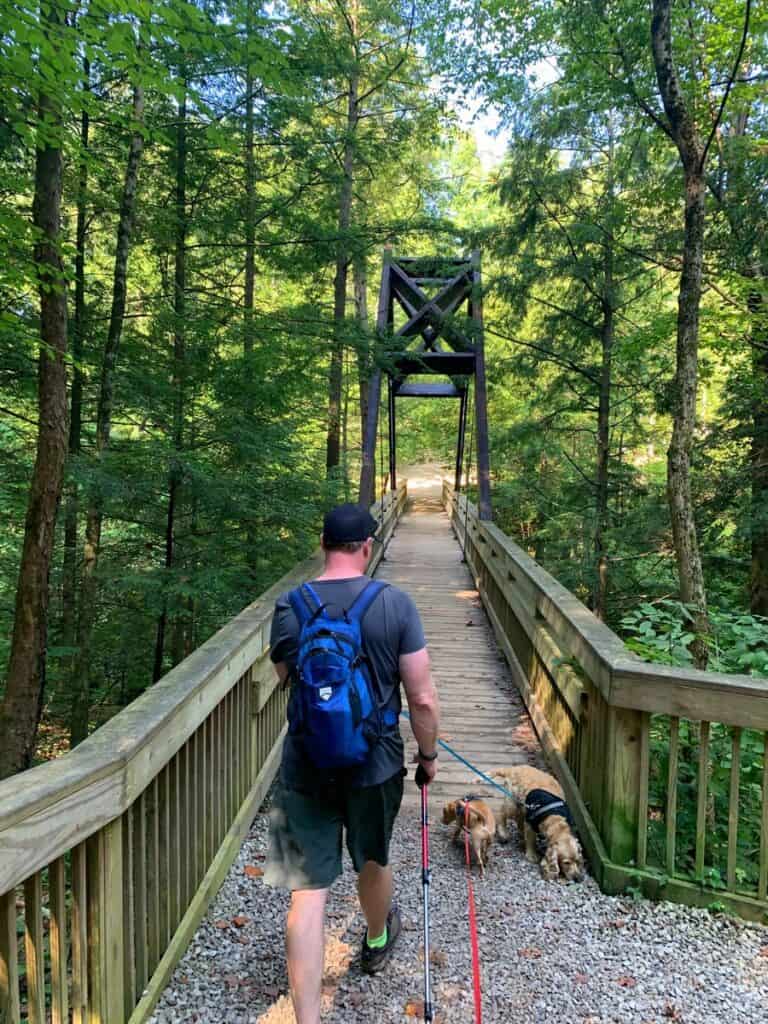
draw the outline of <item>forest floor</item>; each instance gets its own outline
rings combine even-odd
[[[485,880],[475,879],[485,1024],[665,1024],[717,1024],[737,1018],[741,1024],[762,1024],[768,1017],[768,929],[668,903],[655,904],[602,894],[591,877],[580,884],[546,883],[514,843],[495,846]],[[524,707],[493,647],[492,636],[447,524],[435,507],[440,477],[439,467],[405,471],[416,506],[394,537],[380,575],[397,583],[407,564],[413,573],[410,589],[422,613],[443,704],[443,734],[486,770],[494,756],[541,764],[541,754]],[[289,1002],[283,942],[288,894],[264,885],[261,874],[266,852],[269,808],[259,812],[237,859],[172,978],[152,1019],[157,1024],[288,1024],[295,1020]],[[373,978],[361,974],[359,957],[364,925],[357,905],[355,879],[350,863],[330,891],[322,1019],[330,1024],[396,1024],[421,1019],[423,964],[421,909],[420,820],[411,780],[394,833],[391,856],[404,929],[387,970]],[[439,824],[441,800],[466,793],[469,783],[460,766],[443,757],[430,804],[432,964],[435,1019],[443,1024],[469,1024],[474,1021],[466,882],[461,851],[450,843],[451,828]],[[463,659],[469,652],[477,664],[469,702]],[[487,723],[482,734],[461,728],[472,715]],[[470,788],[479,793],[483,784],[475,779]]]

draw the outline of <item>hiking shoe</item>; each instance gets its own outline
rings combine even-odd
[[[388,935],[386,944],[382,948],[374,949],[367,945],[367,931],[364,937],[362,946],[361,967],[362,971],[368,974],[374,974],[381,970],[386,964],[391,956],[392,950],[400,934],[402,925],[399,911],[397,907],[393,906],[387,918]]]

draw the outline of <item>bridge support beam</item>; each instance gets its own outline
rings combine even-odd
[[[375,487],[375,454],[382,376],[386,372],[388,387],[389,455],[390,488],[397,487],[396,444],[396,397],[457,397],[461,398],[456,454],[455,483],[460,488],[466,439],[469,382],[474,376],[475,398],[474,406],[480,519],[492,519],[486,377],[485,373],[480,255],[477,250],[469,257],[395,257],[387,249],[384,254],[377,320],[378,343],[377,366],[370,381],[368,417],[364,433],[359,499],[363,503],[373,503]],[[451,384],[404,384],[406,377],[421,375],[448,375]],[[405,315],[406,322],[394,331],[395,302]],[[424,288],[438,287],[431,296]],[[463,321],[460,312],[463,306],[465,310]]]
[[[369,381],[367,416],[363,438],[361,474],[358,501],[367,507],[373,504],[376,499],[375,492],[375,453],[381,391],[382,374],[380,370],[376,370]]]
[[[390,489],[397,489],[396,445],[396,415],[395,392],[391,375],[388,379],[388,416],[389,438],[389,485]]]

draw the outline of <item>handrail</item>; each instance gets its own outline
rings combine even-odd
[[[322,562],[319,550],[290,571],[165,676],[68,754],[0,782],[0,1020],[20,1021],[18,958],[26,959],[27,980],[41,950],[33,939],[41,929],[43,893],[61,901],[51,920],[69,918],[74,963],[71,984],[67,981],[66,946],[59,948],[50,998],[43,987],[30,989],[26,1019],[44,1021],[47,998],[62,1020],[68,1004],[93,1021],[144,1020],[160,983],[176,961],[216,888],[275,773],[284,728],[285,698],[268,657],[273,602],[279,594],[316,574]],[[383,528],[369,571],[373,573],[407,500],[407,485],[403,483],[370,509]],[[24,884],[28,921],[25,954],[16,947],[16,887]],[[47,969],[40,959],[38,980]],[[140,1002],[145,988],[152,994]]]
[[[496,526],[479,519],[476,506],[444,480],[443,499],[499,642],[552,766],[563,784],[598,881],[606,891],[619,891],[630,885],[648,894],[706,907],[713,899],[745,917],[768,918],[768,682],[748,676],[645,663],[625,646],[621,639]],[[715,820],[722,811],[722,795],[716,808],[711,788],[713,757],[728,765],[727,819]],[[745,863],[739,822],[749,829],[750,846],[759,848],[758,865]],[[745,767],[742,763],[742,743],[749,734],[750,750],[763,749],[755,780],[755,754]],[[742,795],[743,771],[750,772],[748,820]],[[689,784],[678,792],[683,771]]]
[[[478,519],[476,506],[468,501],[470,529],[482,544],[488,544],[490,557],[505,556],[535,593],[536,623],[544,622],[565,646],[571,649],[608,701],[617,706],[672,713],[695,718],[707,709],[706,702],[714,691],[721,693],[728,702],[721,720],[724,724],[768,729],[768,683],[746,675],[715,672],[645,662],[626,647],[622,640],[578,599],[492,523]],[[463,522],[467,501],[463,494],[456,499],[458,518]],[[535,637],[536,627],[528,626],[531,638]]]

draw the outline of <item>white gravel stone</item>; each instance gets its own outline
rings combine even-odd
[[[591,879],[579,884],[545,883],[513,844],[496,846],[484,882],[474,876],[483,985],[483,1021],[494,1024],[648,1024],[765,1024],[768,1019],[768,929],[666,903],[639,902],[603,895]],[[262,866],[266,847],[267,815],[259,814],[232,869],[166,989],[152,1019],[155,1024],[288,1024],[294,1020],[287,994],[283,932],[288,896],[244,874],[246,864]],[[355,877],[349,865],[332,890],[328,908],[324,1020],[336,1024],[399,1024],[419,1019],[406,1013],[423,999],[421,904],[420,827],[417,812],[408,809],[398,819],[392,849],[397,898],[404,920],[404,931],[386,970],[372,979],[361,974],[358,963],[363,924],[355,894]],[[432,967],[436,1020],[442,1024],[470,1024],[474,1021],[466,884],[461,851],[449,844],[447,828],[431,823],[432,882],[431,889]]]

